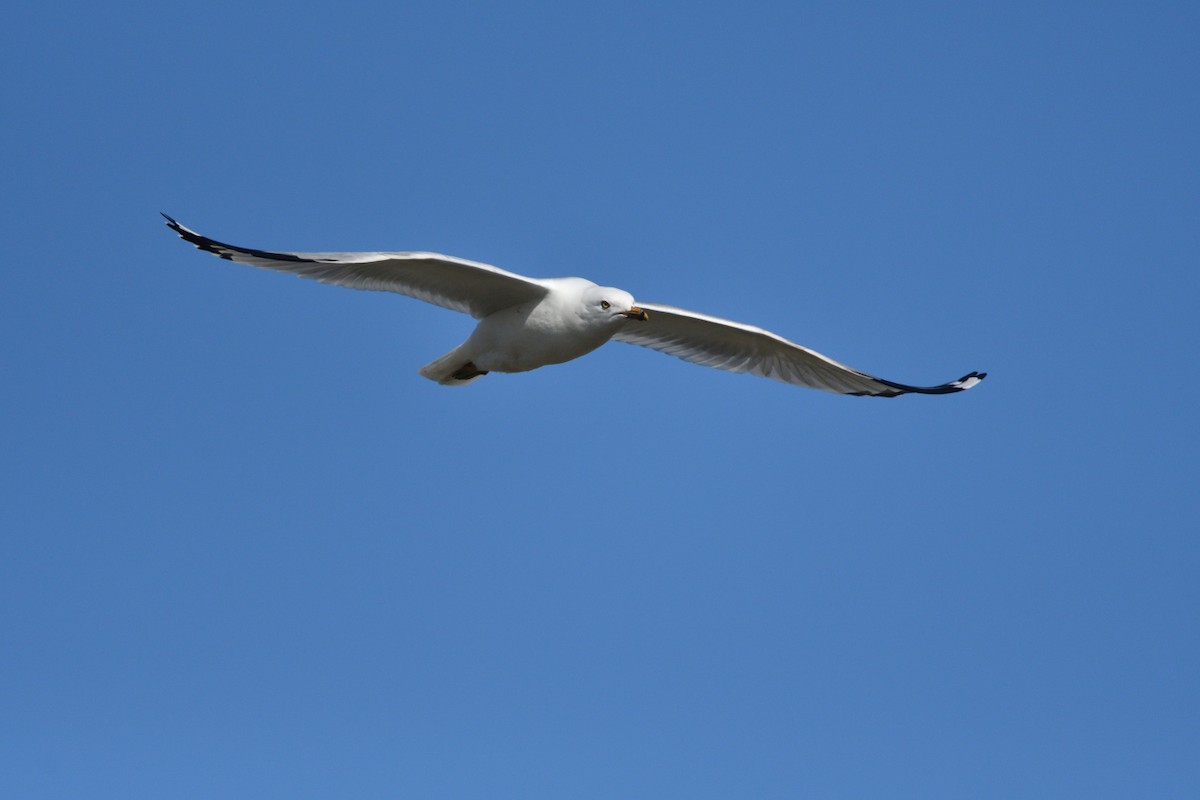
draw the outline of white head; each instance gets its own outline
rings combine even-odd
[[[583,315],[586,319],[614,324],[629,319],[644,321],[649,318],[646,312],[635,305],[634,299],[628,292],[612,287],[590,286],[583,293]]]

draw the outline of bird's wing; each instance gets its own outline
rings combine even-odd
[[[368,252],[322,253],[272,252],[229,245],[205,237],[185,227],[164,214],[171,229],[198,248],[235,262],[292,273],[323,282],[358,289],[395,292],[480,318],[504,308],[541,299],[548,291],[540,282],[481,263],[426,252]]]
[[[654,349],[696,364],[737,372],[745,372],[793,384],[843,394],[890,397],[908,393],[943,394],[969,389],[981,381],[987,373],[973,372],[955,381],[938,386],[918,387],[888,381],[868,375],[760,328],[665,305],[638,303],[639,307],[649,312],[646,321],[630,320],[613,338],[617,340]]]

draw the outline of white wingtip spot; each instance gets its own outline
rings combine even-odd
[[[969,375],[958,382],[958,389],[965,390],[972,388],[981,382],[986,377],[986,373]]]

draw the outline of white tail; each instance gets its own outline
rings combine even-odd
[[[419,369],[419,374],[442,385],[453,386],[462,386],[472,382],[487,373],[477,372],[469,377],[455,377],[456,374],[463,370],[470,363],[469,359],[460,352],[464,348],[460,347],[426,365]]]

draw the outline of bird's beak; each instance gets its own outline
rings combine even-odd
[[[629,319],[635,319],[640,321],[644,321],[648,320],[648,315],[646,311],[636,306],[632,306],[629,310],[621,313]]]

